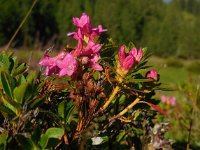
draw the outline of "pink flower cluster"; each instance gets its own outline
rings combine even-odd
[[[86,13],[82,13],[82,15],[80,18],[74,17],[73,20],[73,24],[77,27],[77,31],[68,33],[68,36],[70,36],[74,38],[78,43],[76,48],[70,52],[68,53],[61,53],[59,54],[55,57],[50,57],[47,52],[45,52],[44,57],[40,60],[39,64],[42,66],[46,67],[45,73],[46,75],[57,74],[60,76],[71,76],[77,72],[78,66],[78,62],[79,62],[83,65],[90,67],[91,67],[95,70],[103,70],[102,66],[98,63],[99,58],[100,60],[100,56],[99,52],[101,48],[100,44],[95,43],[95,38],[107,30],[102,28],[101,24],[100,26],[99,24],[97,28],[93,28],[90,22],[90,18]]]
[[[172,96],[167,96],[163,95],[162,97],[161,95],[161,99],[162,103],[169,105],[174,106],[176,102],[176,97],[174,96],[170,97]]]
[[[125,47],[126,49],[125,45],[122,45],[120,48],[118,55],[118,62],[121,68],[127,71],[129,70],[136,64],[141,60],[143,53],[142,49],[141,47],[138,51],[136,48],[132,48],[128,55],[125,52]]]

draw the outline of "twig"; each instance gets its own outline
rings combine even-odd
[[[135,100],[124,109],[118,114],[110,119],[110,121],[114,121],[113,120],[118,118],[122,116],[127,112],[140,101],[140,98],[136,98]]]
[[[119,91],[120,90],[119,86],[116,86],[111,95],[104,105],[102,106],[104,107],[102,107],[104,111],[108,106],[112,100]]]

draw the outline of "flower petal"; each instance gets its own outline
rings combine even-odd
[[[135,59],[136,59],[136,60],[138,63],[141,59],[143,54],[142,48],[140,48]]]
[[[130,55],[126,57],[123,63],[123,69],[128,70],[130,70],[134,64],[135,61],[133,56],[131,55]]]
[[[118,61],[121,67],[122,67],[124,62],[125,56],[125,45],[122,45],[120,48],[118,55]]]

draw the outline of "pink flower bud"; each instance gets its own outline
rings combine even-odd
[[[132,48],[130,52],[131,56],[132,54],[133,56],[134,57],[136,62],[139,62],[141,60],[143,53],[142,49],[141,47],[138,51],[136,48]]]
[[[125,45],[122,45],[120,48],[118,55],[118,62],[121,68],[123,68],[125,70],[130,70],[133,66],[135,62],[134,57],[129,53],[128,57],[127,55],[126,57],[125,49]]]
[[[151,70],[147,73],[146,77],[150,79],[157,80],[158,79],[158,75],[156,71],[156,70],[153,69]]]
[[[122,45],[120,48],[118,55],[118,61],[121,67],[123,67],[123,65],[125,57],[125,45]]]
[[[130,55],[126,57],[123,63],[123,69],[128,70],[130,70],[133,66],[135,61],[133,57]]]

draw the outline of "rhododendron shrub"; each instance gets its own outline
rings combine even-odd
[[[77,44],[71,48],[67,48],[55,56],[51,56],[50,52],[46,50],[39,63],[43,71],[38,74],[34,79],[27,77],[26,73],[18,77],[10,76],[9,73],[1,73],[1,85],[3,104],[2,110],[10,111],[17,115],[18,123],[13,116],[8,120],[4,119],[4,129],[9,128],[9,134],[5,131],[5,140],[12,134],[12,139],[10,143],[18,143],[16,147],[23,147],[23,139],[30,148],[45,149],[63,149],[68,148],[79,149],[95,149],[99,147],[105,149],[111,149],[122,148],[129,149],[133,147],[137,148],[157,147],[155,148],[169,147],[170,142],[162,143],[163,139],[161,140],[153,134],[153,128],[154,124],[153,119],[157,113],[166,114],[163,110],[156,105],[160,102],[154,96],[156,90],[160,85],[158,73],[147,65],[147,59],[149,56],[146,48],[136,48],[133,43],[126,45],[116,45],[111,38],[104,39],[107,30],[101,25],[94,27],[91,23],[91,19],[86,13],[82,13],[81,18],[73,17],[73,23],[76,29],[72,32],[68,33],[69,38],[73,38]],[[29,82],[37,89],[24,89]],[[10,80],[17,82],[9,88]],[[31,98],[29,93],[25,92],[35,91]],[[14,127],[16,123],[21,124],[17,129]],[[24,120],[26,113],[31,114]],[[7,105],[11,100],[14,104]],[[24,94],[23,98],[19,94]],[[4,146],[7,146],[5,141]]]

